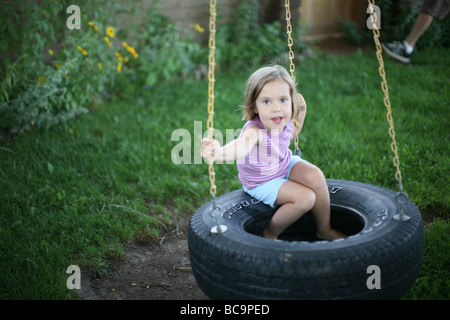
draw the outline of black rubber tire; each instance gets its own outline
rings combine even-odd
[[[254,199],[240,189],[218,197],[215,202],[222,208],[222,214],[217,221],[228,228],[224,233],[212,234],[210,229],[216,225],[216,220],[210,216],[211,201],[203,205],[191,217],[188,234],[189,255],[193,272],[197,282],[206,295],[212,299],[398,299],[408,291],[418,275],[422,260],[424,235],[422,218],[418,208],[409,200],[404,207],[404,213],[411,218],[406,222],[393,219],[400,207],[395,198],[396,192],[376,186],[352,181],[327,180],[331,198],[331,223],[334,228],[349,235],[346,239],[334,241],[320,241],[314,239],[315,224],[310,213],[306,214],[280,236],[281,241],[274,241],[257,236],[271,219],[276,210]],[[367,269],[371,264],[379,267],[380,288],[369,289],[367,282],[373,271]]]

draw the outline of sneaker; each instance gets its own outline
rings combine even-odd
[[[386,52],[388,55],[399,61],[403,63],[410,63],[411,59],[412,52],[408,54],[406,50],[406,48],[403,42],[397,41],[393,41],[395,42],[387,43],[381,43],[382,47]]]

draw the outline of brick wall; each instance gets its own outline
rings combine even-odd
[[[192,35],[195,40],[207,41],[206,40],[208,36],[209,18],[209,0],[165,0],[160,2],[161,10],[159,12],[167,16],[174,22],[178,23],[182,29],[188,32]],[[241,0],[219,0],[217,3],[217,14],[223,18],[222,23],[230,20],[234,11],[239,4]],[[198,23],[202,28],[206,29],[204,33],[195,32],[194,25]]]
[[[179,24],[183,30],[188,31],[195,40],[199,40],[203,42],[207,42],[209,22],[209,0],[165,0],[160,2],[161,9],[160,12],[168,17],[173,21]],[[258,18],[259,22],[272,22],[277,19],[285,23],[285,12],[284,1],[278,0],[257,0],[259,4]],[[220,22],[224,23],[231,20],[234,12],[242,1],[255,1],[253,0],[217,0],[217,14],[221,17]],[[299,9],[301,0],[291,0],[291,7],[293,23],[297,23],[299,16]],[[193,26],[197,23],[206,31],[203,33],[196,32]]]
[[[367,0],[291,0],[292,26],[298,25],[308,28],[308,35],[321,34],[330,34],[342,31],[340,27],[340,21],[352,20],[356,22],[360,29],[364,27],[367,17],[365,12],[367,5]],[[209,16],[209,0],[160,0],[160,12],[181,26],[182,30],[186,31],[193,39],[206,43],[208,38]],[[259,23],[271,22],[278,20],[285,24],[285,12],[284,1],[280,0],[217,0],[217,13],[220,18],[220,22],[224,23],[231,20],[234,12],[238,7],[242,1],[256,2],[259,4],[258,11],[258,19]],[[206,31],[202,33],[197,32],[194,28],[194,24],[199,24]],[[420,0],[399,0],[403,3],[413,3]],[[151,2],[154,0],[143,0],[143,2]]]

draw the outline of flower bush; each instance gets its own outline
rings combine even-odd
[[[207,49],[197,42],[193,41],[190,37],[167,17],[159,13],[159,1],[154,1],[147,10],[145,17],[140,23],[139,28],[141,31],[139,41],[140,54],[142,58],[138,61],[136,69],[138,77],[141,77],[145,87],[152,87],[160,81],[166,82],[179,77],[188,77],[193,74],[198,65],[207,61]],[[196,24],[193,29],[200,33],[205,31],[200,25]]]
[[[116,1],[99,0],[94,2],[85,0],[78,1],[78,5],[81,9],[81,30],[68,30],[66,25],[68,1],[45,1],[37,3],[30,0],[19,0],[13,4],[8,4],[5,10],[0,13],[1,20],[9,22],[0,26],[1,31],[8,36],[0,45],[5,53],[1,55],[0,72],[4,76],[0,86],[0,131],[11,130],[19,132],[35,127],[48,127],[87,112],[89,108],[111,97],[114,89],[119,96],[141,89],[151,88],[160,81],[169,81],[179,76],[188,77],[206,55],[206,49],[183,34],[179,28],[166,17],[158,13],[159,1],[152,1],[144,18],[139,13],[140,0]],[[124,16],[133,22],[125,27],[116,29],[113,25],[118,16]],[[202,27],[196,26],[197,32],[204,31]],[[129,79],[134,81],[131,85]]]
[[[121,73],[125,64],[139,56],[135,48],[126,42],[114,41],[115,35],[114,27],[106,24],[106,17],[97,15],[97,19],[83,23],[81,30],[68,30],[65,21],[68,16],[65,12],[66,8],[64,2],[44,2],[37,4],[32,1],[22,0],[13,5],[6,6],[7,10],[0,14],[4,21],[10,20],[10,24],[3,25],[9,32],[5,43],[9,44],[5,54],[4,62],[0,66],[0,70],[5,76],[0,85],[0,129],[20,132],[35,127],[48,127],[63,122],[80,114],[88,112],[88,108],[94,104],[101,102],[103,93],[113,87],[117,75]],[[88,12],[101,12],[101,11],[90,3]],[[88,1],[80,1],[80,8],[88,8]],[[28,18],[36,15],[43,18],[35,21]],[[96,2],[100,9],[104,2]],[[22,26],[22,21],[31,21]]]

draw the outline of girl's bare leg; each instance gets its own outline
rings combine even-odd
[[[262,235],[267,238],[276,239],[282,231],[301,217],[305,213],[311,210],[316,200],[316,196],[312,190],[304,186],[292,181],[287,181],[282,184],[277,196],[276,204],[281,205],[272,218],[269,224],[263,232]]]
[[[290,173],[289,179],[310,189],[314,192],[316,200],[311,210],[317,226],[317,236],[322,239],[331,240],[345,237],[347,236],[331,228],[330,221],[330,199],[325,177],[320,169],[307,161],[300,161],[294,165]],[[301,198],[299,195],[297,197]]]

